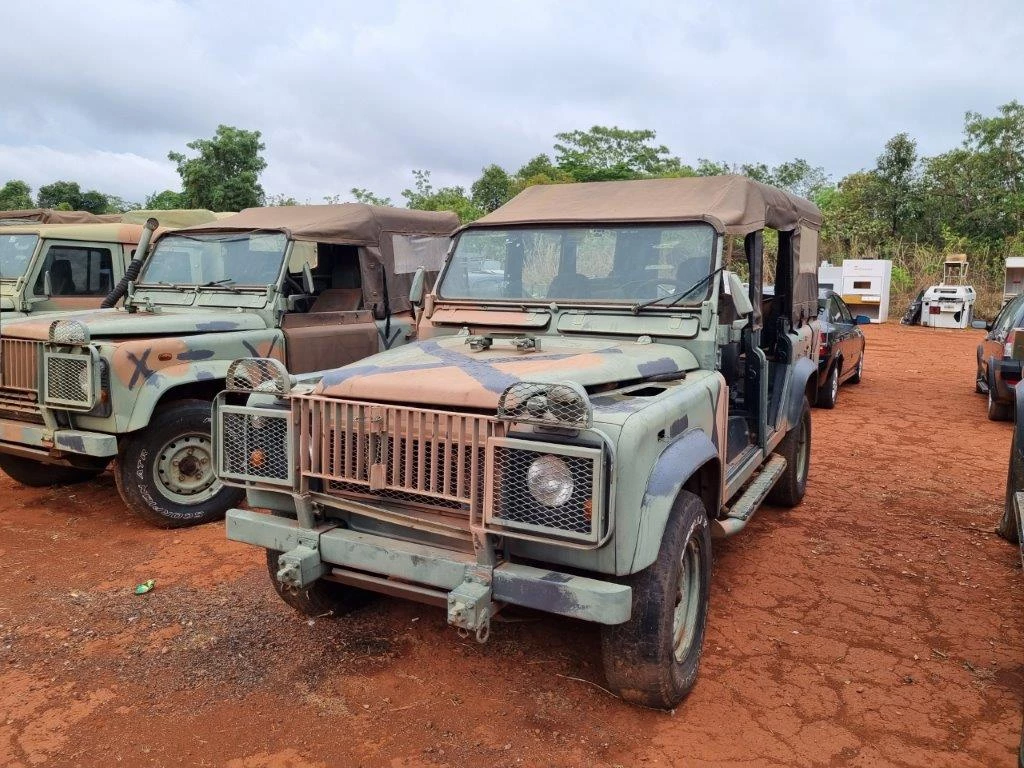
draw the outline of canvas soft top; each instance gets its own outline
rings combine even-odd
[[[26,209],[0,211],[0,225],[12,225],[35,222],[40,223],[67,224],[78,223],[102,223],[110,220],[86,211],[66,211],[44,208]]]
[[[449,212],[434,212],[375,206],[359,203],[345,203],[330,205],[308,205],[250,208],[212,222],[186,228],[188,233],[213,232],[233,232],[267,230],[284,232],[291,239],[318,242],[368,246],[379,244],[383,232],[449,235],[459,226],[459,220],[456,214]]]
[[[65,240],[102,242],[138,243],[143,230],[142,225],[114,223],[52,224],[34,223],[19,223],[0,228],[0,237],[19,234],[35,234],[42,238]]]
[[[743,235],[768,227],[781,231],[791,231],[802,225],[819,230],[822,220],[820,210],[809,201],[777,188],[737,175],[598,182],[531,186],[493,212],[470,224],[466,228],[495,227],[531,224],[576,224],[697,221],[709,222],[722,234]]]

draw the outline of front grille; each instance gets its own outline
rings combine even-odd
[[[291,412],[256,408],[247,408],[217,404],[217,430],[220,439],[216,441],[218,453],[217,459],[218,473],[223,479],[252,480],[283,485],[291,485],[293,478],[293,451],[290,441],[289,422]]]
[[[42,343],[17,339],[3,338],[0,342],[0,389],[38,393],[38,361]]]
[[[46,403],[75,406],[92,406],[92,360],[90,356],[59,353],[52,353],[45,356],[46,365],[45,392],[44,399]]]
[[[43,424],[44,420],[35,394],[13,390],[0,389],[0,418],[5,418],[39,424]]]
[[[300,452],[303,475],[324,480],[329,492],[383,499],[445,511],[455,511],[473,515],[480,505],[484,482],[484,450],[489,438],[504,435],[506,425],[490,417],[321,398],[314,396],[294,397],[301,425]]]
[[[603,535],[603,512],[602,451],[596,448],[534,443],[530,440],[495,440],[490,448],[489,465],[491,469],[485,509],[485,524],[490,529],[505,530],[510,536],[519,531],[596,543]],[[537,482],[543,477],[553,478],[558,484],[549,488],[543,498],[531,491],[528,475],[536,462]]]

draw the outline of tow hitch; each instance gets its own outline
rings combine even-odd
[[[448,594],[448,622],[464,633],[474,632],[477,643],[486,643],[489,638],[491,618],[494,614],[495,608],[492,598],[492,568],[488,566],[474,565],[467,566],[465,579]]]

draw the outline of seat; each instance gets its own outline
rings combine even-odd
[[[77,290],[73,280],[71,265],[69,260],[65,259],[55,259],[52,263],[49,270],[52,295],[73,295],[77,293]]]
[[[308,311],[311,313],[345,311],[354,311],[361,308],[362,300],[362,290],[358,288],[330,288],[318,295]]]

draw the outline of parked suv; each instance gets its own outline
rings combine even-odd
[[[1013,414],[1014,394],[1016,386],[1021,379],[1024,356],[1024,293],[1006,304],[992,323],[987,326],[988,332],[977,349],[976,392],[988,395],[988,418],[992,420],[1009,420]]]
[[[413,330],[408,290],[417,263],[439,268],[458,220],[454,215],[347,204],[250,209],[229,217],[161,236],[129,287],[123,307],[4,323],[0,343],[0,468],[17,481],[34,486],[92,478],[116,458],[115,479],[127,505],[158,526],[182,526],[215,519],[240,498],[240,491],[224,486],[214,475],[210,446],[210,401],[223,387],[228,364],[240,355],[273,358],[297,373],[332,368],[406,342]]]
[[[818,208],[805,200],[744,178],[728,176],[530,187],[498,210],[460,230],[441,277],[423,304],[417,342],[326,373],[317,381],[294,379],[277,360],[236,360],[214,409],[217,465],[223,481],[247,488],[253,509],[231,509],[227,517],[228,538],[265,548],[271,581],[285,602],[310,615],[346,611],[372,591],[446,605],[449,623],[486,641],[495,612],[509,603],[600,623],[608,686],[627,700],[671,708],[691,689],[698,668],[708,606],[712,537],[738,533],[763,501],[787,507],[801,502],[807,480],[816,366]],[[779,230],[776,294],[762,309],[762,227]],[[742,235],[750,289],[723,268],[723,242]]]
[[[862,380],[866,342],[864,334],[857,326],[870,324],[870,318],[865,315],[853,315],[841,297],[831,290],[821,290],[818,302],[820,320],[817,407],[834,408],[841,384],[846,382],[857,384]]]

